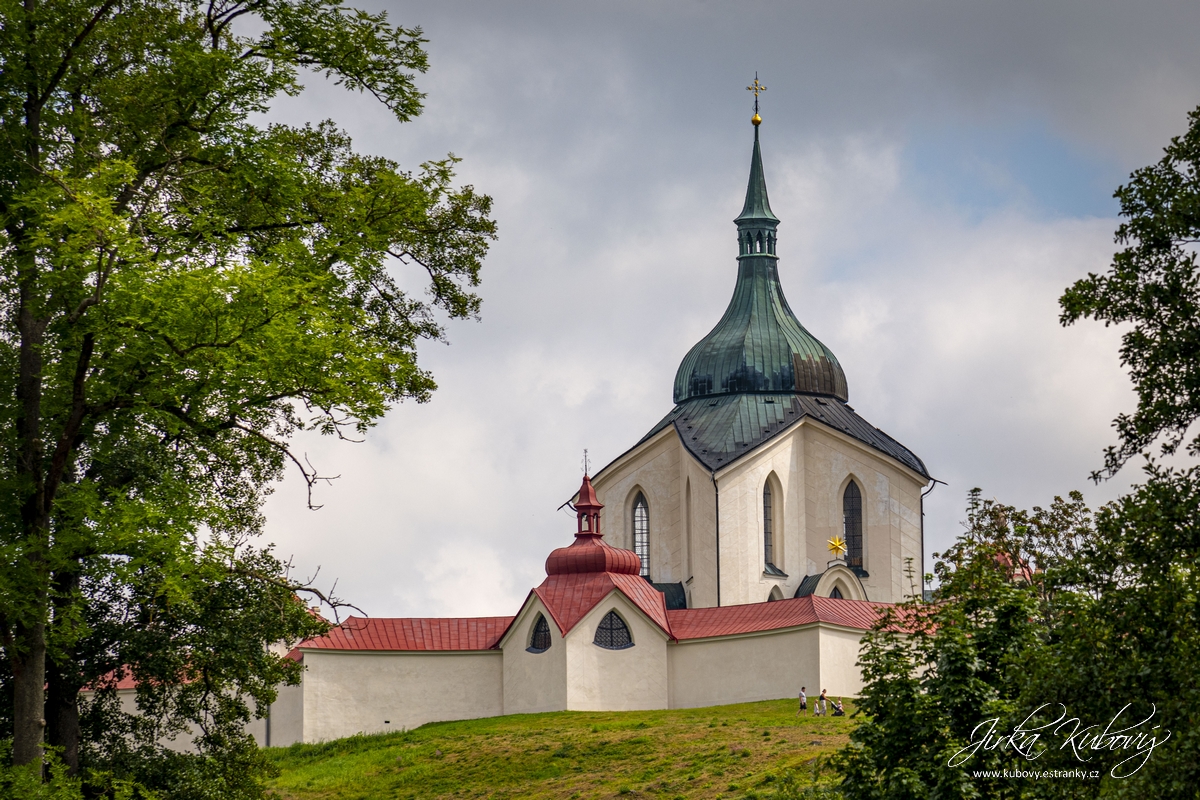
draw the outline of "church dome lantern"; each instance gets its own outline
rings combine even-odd
[[[776,247],[779,221],[770,208],[762,160],[757,109],[749,180],[743,210],[734,221],[738,232],[738,272],[732,299],[718,325],[689,351],[678,369],[674,385],[674,400],[676,404],[707,395],[754,393],[797,393],[829,396],[847,402],[848,392],[844,371],[832,352],[802,326],[788,304],[779,281]]]
[[[548,576],[568,574],[593,573],[609,573],[639,575],[642,561],[633,551],[616,548],[604,542],[600,530],[600,512],[603,506],[598,499],[589,477],[585,473],[574,508],[577,514],[577,529],[574,542],[569,546],[553,550],[546,561],[546,571]]]

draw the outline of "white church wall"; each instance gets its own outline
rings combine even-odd
[[[303,701],[304,742],[332,740],[359,733],[376,733],[414,728],[427,722],[478,718],[503,714],[502,654],[498,651],[407,652],[379,652],[306,650]]]
[[[843,536],[842,495],[848,478],[853,477],[863,494],[864,526],[864,567],[870,576],[862,580],[870,600],[880,602],[899,602],[909,590],[904,583],[904,558],[914,557],[914,569],[919,572],[921,551],[919,538],[920,492],[925,484],[919,477],[897,465],[890,459],[846,436],[806,420],[800,424],[804,428],[805,522],[810,570],[823,571],[830,557],[826,543],[832,536]]]
[[[614,592],[594,607],[566,636],[568,709],[583,711],[615,711],[661,709],[668,707],[667,635],[622,595]],[[629,627],[634,646],[620,650],[610,650],[594,644],[595,633],[601,619],[610,611],[615,611]]]
[[[534,594],[520,612],[501,643],[503,655],[503,705],[505,714],[559,711],[567,709],[567,650],[560,631],[552,616],[538,598]],[[552,645],[543,653],[528,653],[533,628],[539,614],[544,615],[549,624]]]
[[[684,488],[685,499],[690,485],[690,502],[684,521],[685,546],[684,585],[688,598],[688,607],[695,608],[716,606],[715,533],[715,494],[711,473],[689,453],[681,448],[680,469],[680,483]]]
[[[720,497],[721,537],[721,605],[765,602],[776,585],[789,598],[803,577],[803,560],[789,556],[789,552],[802,552],[797,546],[800,538],[795,510],[800,504],[799,490],[792,476],[797,470],[798,451],[795,431],[769,441],[717,474]],[[788,578],[765,575],[763,512],[763,487],[773,473],[783,491],[782,496],[772,501],[782,506],[782,519],[791,521],[793,543],[788,542],[789,525],[784,522],[781,540],[782,557],[776,564]],[[799,568],[792,569],[792,560]]]
[[[820,640],[820,688],[827,690],[829,695],[836,697],[855,697],[859,695],[863,686],[860,669],[857,665],[863,632],[854,630],[822,625]],[[810,697],[819,694],[819,690],[809,692]]]
[[[671,708],[690,708],[797,696],[801,685],[812,689],[822,676],[821,649],[817,625],[735,636],[685,641],[671,644],[668,650]]]
[[[605,541],[615,547],[633,550],[632,527],[632,508],[636,490],[640,489],[646,497],[649,511],[649,566],[652,579],[659,582],[682,582],[689,576],[682,574],[685,557],[681,525],[681,487],[679,478],[682,449],[674,429],[670,427],[608,467],[592,482],[599,500],[605,507],[602,512],[601,523]]]

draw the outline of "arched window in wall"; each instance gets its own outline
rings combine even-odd
[[[539,614],[533,626],[530,638],[530,644],[527,650],[532,653],[540,653],[544,652],[550,648],[552,642],[550,629],[547,621],[543,614]]]
[[[863,570],[863,517],[861,492],[855,482],[851,480],[846,487],[843,498],[844,535],[847,551],[846,560],[849,567],[857,572]]]
[[[649,577],[648,553],[649,549],[649,516],[648,505],[643,494],[639,492],[634,502],[633,509],[633,548],[640,560],[640,576]]]
[[[606,649],[616,650],[629,648],[633,646],[631,634],[625,622],[613,611],[609,611],[602,619],[597,629],[594,639],[594,644]]]
[[[835,599],[844,599],[839,587],[835,586],[832,590],[830,594],[830,598]]]
[[[782,488],[773,472],[762,487],[763,550],[764,574],[786,578],[786,574],[777,565],[783,561],[782,523]]]
[[[767,566],[773,566],[775,562],[774,547],[774,523],[771,485],[769,481],[763,487],[763,521],[764,543],[764,561]]]

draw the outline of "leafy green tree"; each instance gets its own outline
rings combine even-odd
[[[966,530],[947,553],[935,554],[935,570],[940,584],[932,604],[915,598],[890,609],[865,639],[860,661],[865,686],[857,708],[868,718],[851,734],[851,745],[838,753],[834,763],[843,776],[842,792],[854,800],[904,800],[922,798],[1019,797],[1018,783],[997,778],[973,778],[970,771],[954,761],[954,755],[970,744],[980,722],[997,716],[1008,722],[1019,691],[1014,670],[1047,631],[1046,609],[1033,582],[1028,579],[1030,528],[1044,526],[1048,519],[1080,513],[1079,499],[1057,500],[1049,512],[1037,509],[1032,516],[994,501],[984,501],[976,489],[970,497]],[[996,770],[1013,764],[1009,753],[990,751],[974,754],[969,770]]]
[[[46,723],[68,756],[80,733],[77,689],[107,657],[172,686],[169,702],[191,717],[245,718],[242,707],[199,708],[188,687],[211,678],[223,697],[270,698],[260,687],[288,673],[280,658],[209,659],[222,645],[216,626],[257,597],[211,606],[204,596],[226,579],[272,588],[269,609],[300,587],[275,560],[245,545],[261,524],[258,511],[270,484],[292,463],[313,486],[320,476],[287,445],[298,430],[359,436],[397,400],[426,400],[435,383],[416,363],[416,343],[444,336],[435,313],[467,318],[478,312],[479,265],[494,234],[489,197],[453,185],[453,156],[406,173],[390,160],[358,153],[332,123],[295,127],[258,122],[274,98],[301,91],[300,76],[312,72],[383,102],[402,123],[422,109],[413,76],[427,68],[421,33],[328,0],[4,0],[0,5],[0,487],[0,625],[10,706],[13,763],[39,763]],[[304,616],[283,610],[278,627],[258,629],[241,619],[242,642],[300,638],[312,629]],[[424,297],[402,291],[399,270],[424,269],[428,290]],[[121,627],[87,616],[92,601],[103,596]]]
[[[861,706],[869,715],[838,759],[849,798],[983,797],[1080,798],[1084,797],[1191,798],[1200,782],[1200,693],[1195,682],[1200,649],[1200,468],[1172,470],[1147,460],[1145,482],[1091,515],[1078,495],[1030,513],[971,497],[967,532],[935,564],[941,583],[933,604],[910,603],[900,607],[868,637],[862,661],[867,684]],[[1117,230],[1118,252],[1108,273],[1079,281],[1061,297],[1064,325],[1088,317],[1129,327],[1119,352],[1138,393],[1138,410],[1115,421],[1121,443],[1107,450],[1100,480],[1160,442],[1162,454],[1173,454],[1186,443],[1189,454],[1200,455],[1200,438],[1187,439],[1189,427],[1200,415],[1200,299],[1196,259],[1200,230],[1200,109],[1195,110],[1187,134],[1173,140],[1160,163],[1137,171],[1117,193],[1125,219]],[[1048,728],[1048,738],[1059,737],[1032,763],[1003,750],[977,752],[967,770],[951,768],[948,757],[972,740],[971,726],[994,717],[1000,731],[1054,722],[1064,709],[1073,718],[1102,727],[1121,714],[1118,727],[1150,717],[1142,732],[1154,732],[1159,741],[1143,761],[1124,750],[1063,747],[1066,736]],[[975,770],[1034,767],[1100,770],[1100,780],[999,781],[972,776]]]
[[[1091,274],[1075,283],[1060,299],[1064,326],[1086,318],[1130,326],[1122,338],[1121,363],[1128,368],[1139,400],[1135,413],[1119,415],[1114,424],[1120,439],[1119,445],[1106,449],[1104,469],[1094,474],[1095,480],[1115,474],[1129,459],[1150,449],[1159,440],[1162,454],[1173,454],[1185,443],[1190,454],[1200,456],[1200,433],[1188,440],[1188,429],[1200,415],[1200,277],[1197,273],[1197,246],[1200,242],[1200,107],[1190,113],[1188,131],[1172,140],[1160,162],[1133,172],[1128,183],[1116,191],[1124,220],[1116,231],[1116,241],[1126,248],[1116,253],[1109,271],[1103,275]]]

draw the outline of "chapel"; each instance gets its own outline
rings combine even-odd
[[[634,445],[581,484],[572,501],[576,522],[573,541],[548,555],[545,579],[511,615],[473,618],[350,618],[323,636],[302,642],[288,654],[306,666],[301,685],[282,688],[267,717],[252,728],[260,743],[275,746],[410,728],[432,721],[563,710],[604,711],[696,707],[795,696],[802,686],[840,696],[855,696],[863,684],[856,664],[862,637],[887,606],[913,593],[905,567],[922,574],[922,492],[933,480],[916,454],[862,418],[849,403],[847,376],[835,355],[800,323],[782,292],[777,251],[779,221],[769,205],[756,108],[748,187],[736,225],[736,270],[730,304],[716,326],[684,356],[673,381],[674,407]]]

